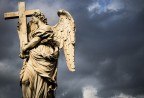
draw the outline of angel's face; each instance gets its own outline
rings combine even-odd
[[[38,25],[34,23],[32,23],[30,27],[30,31],[33,32],[34,32],[38,29]]]
[[[37,24],[39,20],[37,17],[33,16],[32,18],[32,22]]]

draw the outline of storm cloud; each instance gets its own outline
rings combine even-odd
[[[58,88],[56,94],[56,98],[144,98],[144,58],[144,1],[142,0],[77,0],[25,0],[27,9],[34,9],[39,8],[46,16],[50,25],[55,25],[58,21],[57,11],[60,9],[64,9],[69,11],[72,15],[75,21],[77,31],[76,32],[76,45],[75,50],[76,72],[72,73],[68,71],[62,49],[59,60],[58,81]],[[1,0],[0,3],[0,53],[0,98],[19,98],[22,96],[21,89],[19,85],[19,73],[22,66],[22,60],[18,57],[19,53],[19,41],[17,33],[17,25],[18,19],[4,20],[3,14],[6,12],[17,11],[17,6],[18,2],[23,0]]]

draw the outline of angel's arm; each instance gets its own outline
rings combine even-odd
[[[25,51],[29,50],[33,48],[41,42],[41,40],[48,38],[49,34],[50,33],[45,32],[43,33],[39,32],[35,34],[38,34],[36,35],[35,36],[28,44],[24,46],[23,51]]]
[[[24,46],[23,51],[25,51],[29,50],[33,48],[37,45],[38,45],[38,43],[43,39],[39,37],[34,37],[28,44]]]
[[[29,43],[24,46],[19,55],[21,59],[22,58],[23,59],[29,57],[29,53],[28,50],[29,50],[33,48],[37,45],[38,45],[38,44],[41,40],[41,38],[39,37],[34,37]]]

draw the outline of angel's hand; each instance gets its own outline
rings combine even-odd
[[[50,54],[49,57],[49,58],[51,61],[59,59],[58,58],[58,54],[56,53],[52,53],[54,54]]]
[[[26,58],[30,57],[29,56],[29,52],[26,48],[26,44],[27,45],[26,43],[23,48],[23,50],[22,48],[19,54],[19,57],[23,59]]]
[[[24,45],[22,51],[24,52],[28,51],[27,48],[28,43],[27,43],[25,44]]]
[[[19,57],[22,59],[28,58],[29,56],[29,54],[24,52],[25,51],[22,51],[19,53]]]
[[[47,38],[52,37],[53,33],[52,35],[52,32],[46,32],[42,34],[41,37],[41,38],[45,38],[43,39]]]

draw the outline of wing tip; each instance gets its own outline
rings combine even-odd
[[[75,68],[68,69],[72,72],[75,72],[76,71]]]

